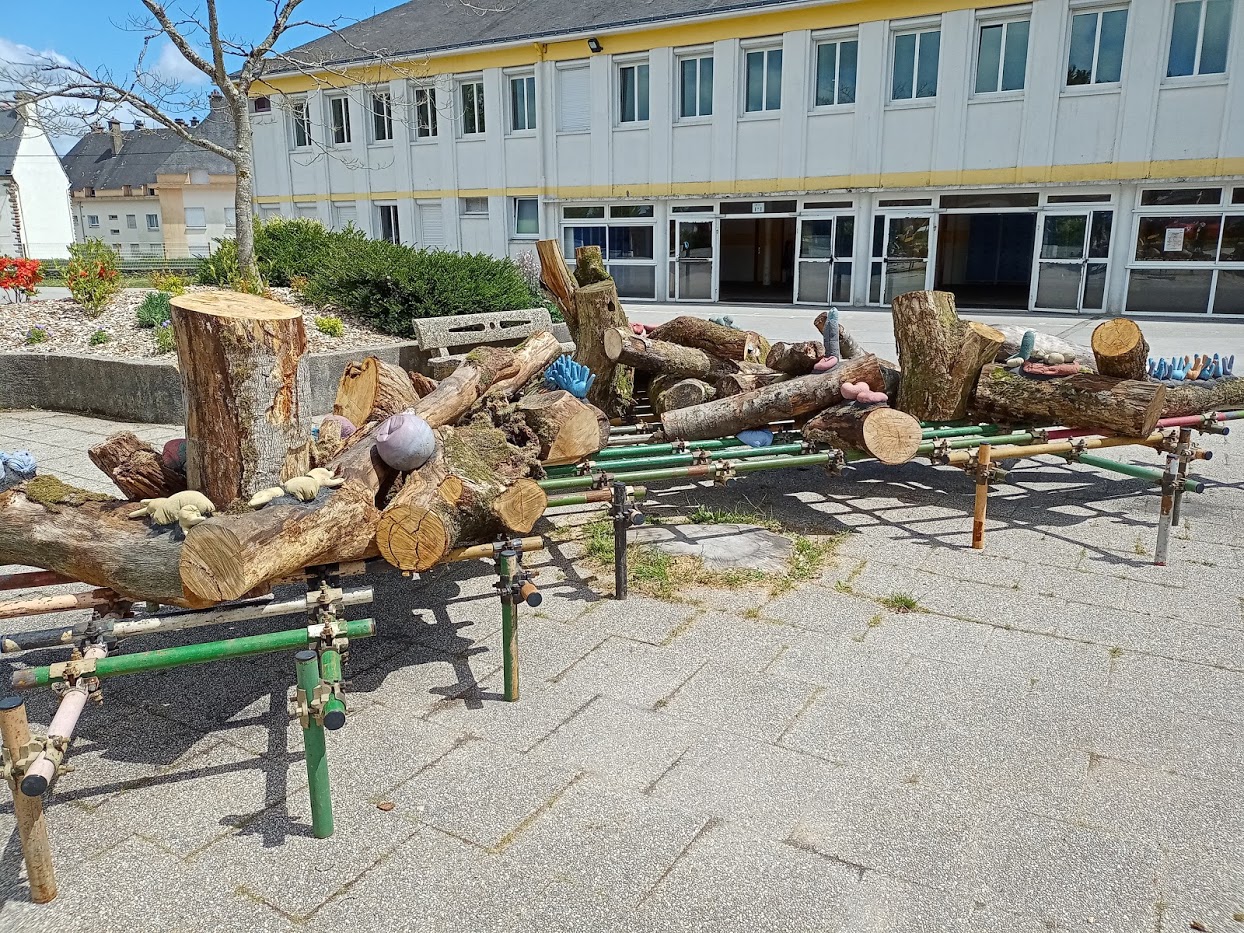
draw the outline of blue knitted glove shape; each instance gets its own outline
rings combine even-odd
[[[562,389],[581,399],[585,398],[596,378],[587,367],[574,361],[570,355],[563,355],[551,364],[545,372],[544,381],[547,387]]]
[[[1171,362],[1170,378],[1179,381],[1185,380],[1193,362],[1186,356],[1182,358],[1176,357],[1172,357]]]

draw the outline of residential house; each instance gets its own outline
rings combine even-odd
[[[73,241],[68,194],[68,180],[50,140],[37,118],[32,104],[20,98],[11,102],[0,101],[0,255],[45,259],[68,257],[67,246]]]

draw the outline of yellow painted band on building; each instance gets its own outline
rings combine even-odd
[[[982,9],[1014,5],[1016,0],[856,0],[801,8],[727,16],[670,25],[655,24],[614,33],[597,32],[606,53],[617,55],[648,51],[655,48],[697,46],[723,40],[777,36],[787,32],[855,26],[867,22],[904,19],[969,9]],[[253,84],[251,95],[256,96],[278,92],[287,94],[438,75],[471,73],[490,68],[510,68],[530,66],[540,61],[560,62],[590,57],[582,38],[422,56],[398,62],[323,69],[316,74],[293,74]]]
[[[430,199],[453,197],[546,197],[564,200],[646,198],[686,196],[713,197],[811,191],[835,191],[849,189],[893,189],[1065,183],[1114,183],[1126,181],[1165,181],[1233,176],[1244,176],[1244,158],[1209,159],[1077,164],[1058,166],[1025,166],[1001,169],[980,169],[768,179],[739,179],[722,182],[683,182],[581,186],[445,189],[359,193],[268,195],[255,197],[257,203],[270,204],[327,200],[332,201]]]

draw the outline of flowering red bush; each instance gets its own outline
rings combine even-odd
[[[37,287],[44,277],[39,260],[0,256],[0,291],[9,292],[11,301],[18,302],[37,293]]]
[[[99,240],[89,240],[84,243],[70,244],[71,259],[66,268],[66,283],[75,301],[85,309],[89,317],[97,317],[121,289],[121,285],[116,253],[113,248]]]

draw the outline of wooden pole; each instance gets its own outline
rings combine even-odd
[[[32,900],[36,903],[48,903],[56,897],[57,889],[42,801],[42,797],[29,797],[21,793],[16,781],[10,778],[9,783],[13,797],[15,814],[22,851],[27,870]],[[0,735],[10,761],[24,756],[26,747],[31,740],[24,700],[16,695],[0,699]]]
[[[991,458],[991,445],[987,443],[978,447],[977,460],[975,503],[972,536],[972,548],[980,550],[984,547],[985,522],[988,498],[988,488]]]
[[[1106,437],[1061,441],[1019,446],[1004,446],[992,451],[990,456],[994,460],[1027,458],[1048,454],[1060,455],[1079,448],[1090,449],[1131,446],[1160,447],[1165,441],[1164,435],[1159,432],[1146,437]],[[969,450],[951,452],[945,461],[948,465],[963,467],[969,463],[973,455]]]

